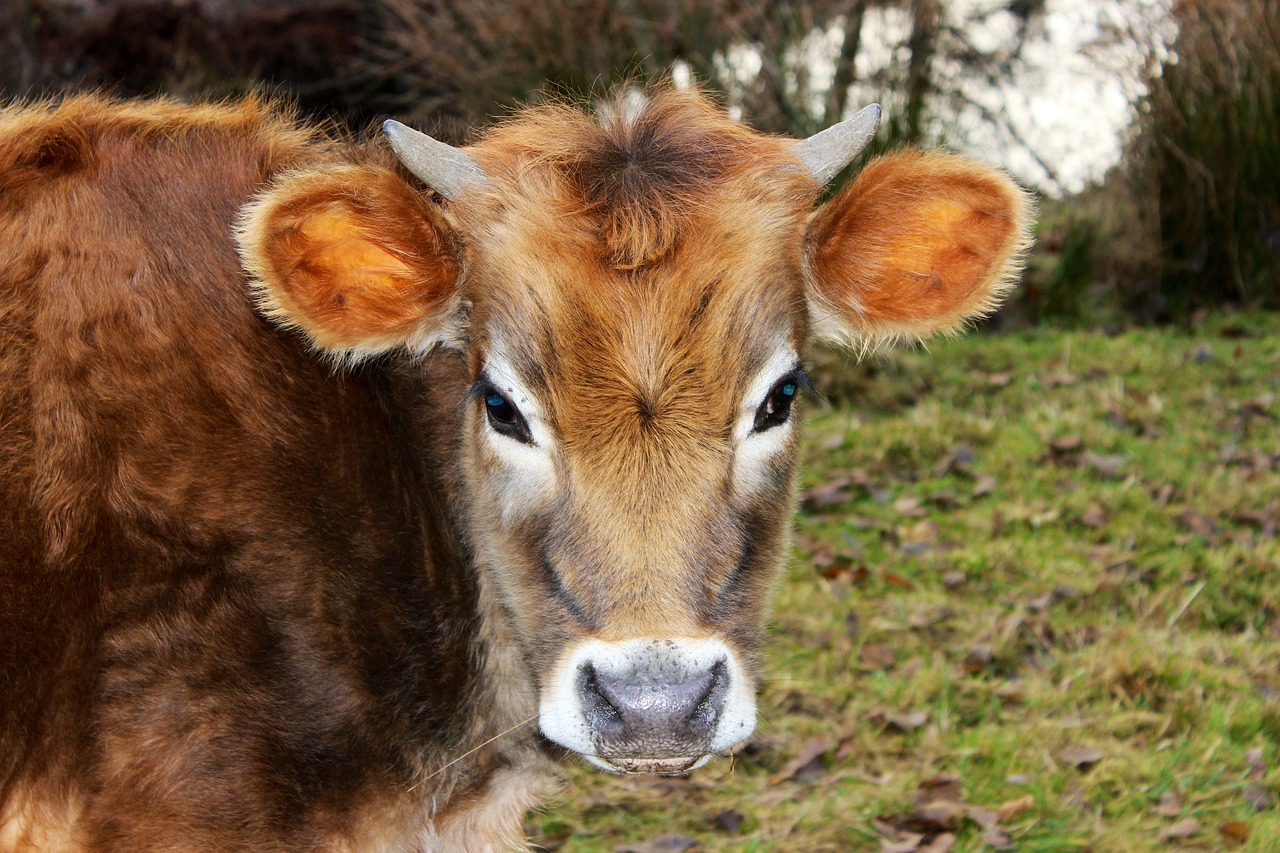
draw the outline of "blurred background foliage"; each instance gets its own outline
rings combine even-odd
[[[1039,239],[1022,287],[999,323],[1112,324],[1187,320],[1206,308],[1280,308],[1280,0],[599,0],[5,0],[0,6],[0,93],[9,99],[104,87],[124,95],[167,93],[183,97],[224,96],[262,87],[287,95],[309,114],[359,129],[393,113],[456,143],[521,103],[562,95],[591,97],[619,81],[695,81],[720,94],[732,114],[765,131],[806,136],[875,99],[888,108],[878,150],[909,144],[949,145],[1009,166],[1042,196]],[[1106,129],[1085,95],[1056,108],[1046,99],[1052,71],[1067,59],[1080,60],[1096,80],[1114,76],[1124,97],[1118,129]],[[1082,144],[1112,133],[1117,155],[1094,172],[1067,169],[1073,146],[1058,128],[1075,129]],[[1046,52],[1066,21],[1080,32],[1069,58]]]

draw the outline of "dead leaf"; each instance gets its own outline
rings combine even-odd
[[[1193,818],[1186,818],[1172,825],[1161,830],[1156,838],[1161,841],[1188,838],[1199,834],[1203,828],[1200,822]]]
[[[615,853],[682,853],[697,846],[697,840],[683,835],[670,835],[656,837],[646,841],[635,844],[627,844],[614,847]]]
[[[969,805],[966,813],[969,818],[980,826],[987,827],[998,825],[999,819],[996,814],[979,806]]]
[[[952,617],[954,612],[948,608],[927,607],[912,612],[908,617],[908,623],[914,630],[925,630]]]
[[[986,496],[994,492],[998,482],[994,476],[983,474],[978,477],[971,492],[971,497],[978,498]]]
[[[1260,779],[1264,777],[1267,771],[1267,767],[1264,761],[1264,754],[1262,748],[1254,747],[1246,751],[1246,759],[1249,764],[1249,777],[1255,779]]]
[[[1049,447],[1052,454],[1063,457],[1078,453],[1083,449],[1083,440],[1078,436],[1067,436],[1053,439],[1049,443]]]
[[[920,728],[928,722],[928,713],[924,711],[904,712],[897,712],[881,708],[872,711],[868,719],[874,724],[902,732],[910,731]]]
[[[851,496],[850,487],[852,482],[847,478],[836,478],[831,481],[813,486],[803,492],[801,502],[804,507],[811,509],[844,504],[850,500]]]
[[[914,583],[908,579],[893,572],[885,571],[883,574],[883,578],[886,584],[904,590],[914,590]]]
[[[1077,785],[1073,785],[1064,793],[1063,798],[1064,804],[1075,810],[1082,813],[1090,810],[1091,807],[1089,801],[1082,788]]]
[[[969,674],[975,674],[990,665],[994,659],[994,652],[991,646],[985,643],[978,643],[971,648],[962,664],[964,671]]]
[[[1246,802],[1257,811],[1264,811],[1273,807],[1274,801],[1271,791],[1264,785],[1258,782],[1252,782],[1244,787],[1243,796]]]
[[[838,561],[820,571],[822,576],[828,580],[845,582],[855,586],[864,583],[871,574],[865,564],[852,565],[848,562]]]
[[[996,810],[996,815],[999,822],[1007,823],[1014,820],[1035,805],[1035,798],[1029,794],[1017,799],[1008,801],[999,805]]]
[[[745,821],[744,815],[739,811],[735,809],[727,809],[716,814],[713,820],[714,825],[721,830],[727,833],[737,835],[741,829]]]
[[[904,516],[913,517],[923,517],[928,514],[918,499],[912,496],[904,496],[894,501],[892,506],[896,513]]]
[[[1182,527],[1189,532],[1207,539],[1212,539],[1216,537],[1219,531],[1218,525],[1207,516],[1188,510],[1177,517],[1177,520]]]
[[[881,839],[881,853],[917,853],[920,849],[920,844],[924,841],[924,836],[919,834],[902,834],[894,832],[897,840]]]
[[[1026,689],[1023,683],[1016,681],[1009,681],[997,686],[994,691],[995,695],[1005,706],[1022,704],[1026,699]]]
[[[1182,801],[1176,792],[1170,791],[1161,795],[1157,805],[1151,810],[1156,814],[1165,817],[1176,817],[1180,815],[1182,811]]]
[[[1028,609],[1033,613],[1042,613],[1048,610],[1052,605],[1054,600],[1051,592],[1028,599],[1027,604]]]
[[[958,777],[947,775],[937,775],[924,779],[919,783],[916,800],[917,804],[940,800],[959,802],[963,800],[961,785]]]
[[[1016,849],[1006,831],[1002,828],[998,826],[985,827],[981,841],[993,849],[1001,851],[1007,851]]]
[[[1093,529],[1100,529],[1106,526],[1108,519],[1107,513],[1102,506],[1096,503],[1091,503],[1082,514],[1080,519],[1082,524]]]
[[[1210,346],[1206,342],[1201,342],[1192,350],[1191,359],[1197,364],[1204,364],[1212,362],[1216,358]]]
[[[977,457],[976,453],[972,448],[965,445],[959,445],[953,449],[949,455],[932,469],[934,477],[941,477],[951,474],[968,474]]]
[[[1220,835],[1228,842],[1238,845],[1243,845],[1248,842],[1251,833],[1248,824],[1242,821],[1230,821],[1220,825],[1218,829]]]
[[[824,756],[835,749],[838,744],[833,737],[819,737],[810,739],[801,744],[795,756],[779,771],[770,777],[770,783],[776,784],[789,779],[795,779],[802,782],[811,782],[825,772]]]
[[[1047,389],[1052,389],[1058,387],[1070,386],[1079,382],[1079,377],[1073,374],[1067,373],[1063,373],[1047,377],[1042,384]]]
[[[859,653],[860,660],[865,664],[878,669],[886,669],[892,667],[896,661],[896,655],[891,647],[881,644],[864,644]]]
[[[932,824],[939,828],[946,829],[954,828],[967,813],[966,809],[962,803],[939,799],[916,806],[915,818],[927,824]]]
[[[1125,454],[1099,454],[1085,450],[1080,458],[1080,464],[1103,477],[1113,479],[1121,477],[1127,464],[1128,458]]]
[[[1002,388],[1008,386],[1012,381],[1014,377],[1013,372],[999,372],[987,375],[987,381],[988,385],[994,388]]]
[[[1095,748],[1084,746],[1074,745],[1064,750],[1060,756],[1064,762],[1082,771],[1087,771],[1104,759],[1102,753]]]
[[[919,853],[949,853],[955,847],[956,837],[951,833],[942,833],[927,844],[918,848]]]

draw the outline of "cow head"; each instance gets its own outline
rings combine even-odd
[[[412,187],[385,168],[339,164],[286,175],[245,212],[239,239],[265,314],[304,331],[323,351],[350,361],[398,348],[454,347],[467,357],[474,384],[465,402],[463,465],[486,619],[535,681],[540,728],[548,738],[612,771],[682,772],[744,741],[755,728],[756,661],[771,585],[786,556],[797,459],[797,400],[808,381],[801,362],[807,341],[817,336],[862,346],[956,329],[1000,299],[1025,240],[1029,214],[1022,192],[1004,175],[956,156],[903,152],[874,161],[841,193],[814,210],[824,183],[852,159],[874,131],[877,107],[804,143],[757,134],[725,117],[694,93],[666,92],[635,109],[624,102],[594,118],[561,105],[529,109],[462,151],[388,122],[395,152],[439,197]]]

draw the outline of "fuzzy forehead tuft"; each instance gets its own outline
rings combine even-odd
[[[751,182],[753,194],[764,197],[777,192],[798,200],[817,191],[812,180],[795,168],[787,140],[761,135],[732,120],[706,96],[695,91],[663,89],[645,97],[628,90],[620,91],[591,114],[571,105],[559,103],[532,107],[489,133],[480,148],[499,155],[510,172],[518,175],[533,164],[553,177],[552,188],[559,206],[588,219],[605,264],[616,269],[638,269],[666,257],[688,232],[697,213],[714,208],[717,198],[745,179]]]

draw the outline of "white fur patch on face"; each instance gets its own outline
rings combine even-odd
[[[520,381],[516,372],[499,346],[495,346],[487,358],[484,373],[497,391],[519,411],[529,429],[533,445],[495,431],[486,419],[483,428],[486,443],[500,464],[500,469],[492,473],[504,521],[509,521],[526,511],[530,506],[548,495],[554,488],[556,476],[553,454],[555,446],[554,437],[547,425],[544,411],[538,400]]]
[[[697,760],[682,769],[686,772],[702,765],[714,754],[726,752],[744,741],[753,733],[756,723],[754,686],[732,649],[719,640],[707,638],[658,640],[641,639],[612,643],[589,638],[568,648],[542,689],[539,712],[540,728],[547,738],[581,755],[594,765],[612,772],[623,772],[624,768],[599,754],[596,735],[589,718],[582,688],[582,674],[586,668],[600,674],[622,676],[633,673],[661,672],[676,683],[722,664],[728,685],[705,755],[685,757]]]
[[[734,429],[734,443],[735,449],[733,479],[735,491],[740,495],[748,495],[765,485],[769,477],[771,459],[790,445],[795,426],[794,416],[783,423],[761,432],[754,431],[756,413],[776,384],[799,365],[799,356],[788,343],[779,347],[753,379],[741,403],[738,420]]]

